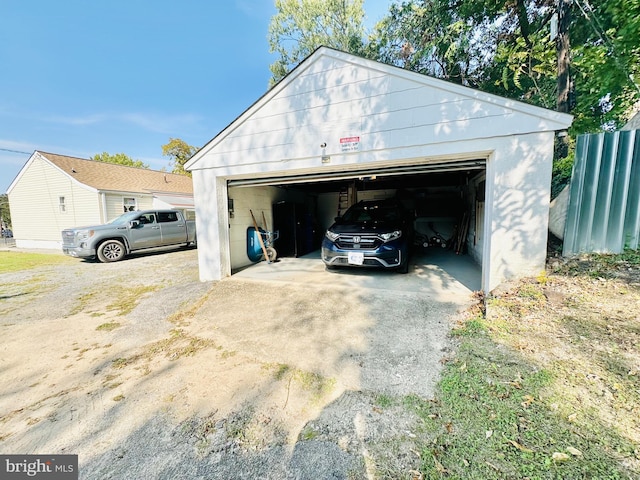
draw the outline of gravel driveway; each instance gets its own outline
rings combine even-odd
[[[81,479],[161,478],[172,479],[253,478],[287,479],[410,478],[421,462],[419,456],[421,437],[419,421],[405,400],[413,395],[430,398],[443,360],[452,350],[447,335],[457,312],[471,304],[471,295],[443,303],[421,294],[356,288],[347,292],[330,282],[273,284],[232,277],[221,282],[199,283],[196,249],[133,256],[121,263],[103,264],[81,261],[0,276],[0,312],[3,341],[0,372],[0,453],[78,453]]]

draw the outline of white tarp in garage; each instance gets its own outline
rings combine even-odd
[[[518,102],[323,47],[316,51],[199,151],[185,166],[193,175],[199,242],[200,276],[202,280],[214,280],[230,275],[233,264],[230,247],[240,236],[230,230],[231,221],[251,224],[248,208],[262,209],[277,200],[277,188],[266,186],[252,192],[250,197],[235,196],[233,204],[229,202],[229,185],[252,184],[274,185],[285,182],[323,181],[340,176],[356,176],[389,169],[400,175],[418,171],[422,174],[446,165],[448,169],[469,168],[465,163],[475,162],[486,169],[484,179],[482,241],[476,245],[482,267],[482,289],[488,292],[505,279],[540,273],[545,264],[554,133],[570,126],[572,116]]]

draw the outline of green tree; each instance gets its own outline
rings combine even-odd
[[[619,128],[628,120],[640,98],[640,24],[640,2],[636,0],[611,0],[588,3],[583,0],[575,2],[572,13],[576,19],[571,32],[571,41],[574,48],[572,58],[573,72],[576,88],[576,107],[572,112],[575,116],[573,129],[579,133]]]
[[[551,22],[558,2],[549,0],[406,0],[391,6],[388,16],[378,24],[367,47],[367,56],[392,64],[547,108],[556,108],[557,77],[556,44],[549,34]],[[636,0],[611,0],[590,4],[585,0],[575,0],[572,4],[569,30],[571,47],[571,73],[573,80],[572,113],[576,117],[570,131],[574,134],[618,127],[628,119],[634,105],[640,98],[640,91],[633,80],[639,76],[640,54],[640,2]]]
[[[385,62],[468,86],[502,94],[511,98],[526,99],[535,98],[539,104],[554,105],[548,101],[548,92],[539,83],[540,76],[554,72],[555,58],[552,43],[545,40],[544,25],[548,24],[550,7],[546,6],[547,0],[459,0],[455,3],[448,0],[408,0],[391,5],[388,16],[377,25],[368,46],[369,56]]]
[[[275,53],[280,57],[269,67],[272,73],[271,86],[280,80],[316,49],[323,45],[356,54],[362,53],[364,45],[364,30],[363,21],[364,17],[363,0],[276,0],[275,5],[278,13],[272,17],[269,27],[268,38],[271,53]]]
[[[97,154],[90,158],[91,160],[122,165],[148,169],[149,165],[144,163],[139,160],[135,160],[123,153],[118,153],[113,155],[106,152],[101,153],[103,154]]]
[[[388,15],[379,22],[370,36],[366,51],[367,56],[378,61],[469,86],[477,86],[479,80],[474,77],[481,68],[482,55],[476,54],[474,44],[470,39],[473,26],[465,23],[455,9],[450,9],[445,2],[409,0],[391,5]]]
[[[11,226],[11,218],[9,205],[8,194],[0,194],[0,223],[3,228]]]
[[[187,144],[187,143],[180,139],[176,138],[170,138],[169,142],[162,146],[163,156],[169,157],[171,161],[172,173],[191,176],[191,172],[186,171],[184,168],[184,164],[194,155],[198,148]]]

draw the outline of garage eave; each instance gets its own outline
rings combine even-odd
[[[235,186],[284,185],[316,182],[370,178],[404,175],[415,175],[429,173],[439,173],[461,171],[475,171],[484,170],[486,163],[486,159],[474,159],[461,161],[424,164],[395,166],[378,168],[367,168],[350,171],[333,171],[317,173],[272,175],[263,177],[252,176],[245,178],[232,178],[228,180],[228,186]]]

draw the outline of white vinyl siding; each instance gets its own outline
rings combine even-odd
[[[21,174],[20,181],[16,183],[9,196],[14,235],[17,241],[22,240],[49,241],[60,242],[62,230],[66,228],[100,222],[100,212],[99,197],[97,192],[75,182],[54,166],[38,157],[33,160]],[[60,196],[65,198],[65,211],[61,213],[60,204]]]
[[[145,210],[153,208],[153,197],[138,194],[126,193],[106,193],[106,221],[109,221],[123,214],[124,212],[124,199],[136,198],[136,210]]]
[[[358,163],[386,166],[395,161],[424,160],[427,145],[445,143],[456,146],[456,142],[527,133],[547,129],[557,129],[556,121],[543,119],[538,115],[542,109],[515,102],[508,102],[493,96],[403,70],[392,69],[393,75],[387,73],[388,67],[377,64],[375,69],[360,68],[328,56],[321,56],[296,78],[296,88],[276,90],[267,105],[255,106],[236,122],[223,139],[215,139],[198,153],[197,168],[216,168],[222,175],[247,173],[255,174],[306,168],[305,173],[319,170],[324,171],[344,165],[351,167]],[[345,148],[345,142],[349,138],[358,140],[350,144],[351,150]],[[478,158],[486,158],[489,152],[475,152]],[[321,164],[321,156],[329,156],[329,163]]]

